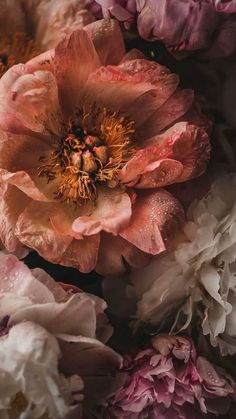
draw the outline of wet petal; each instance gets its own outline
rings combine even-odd
[[[157,254],[165,250],[169,246],[171,241],[180,228],[183,226],[184,218],[184,213],[182,208],[178,201],[166,191],[161,189],[154,192],[143,192],[139,194],[132,209],[132,217],[128,227],[120,233],[121,237],[130,242],[143,251],[152,254]]]
[[[88,25],[84,28],[92,40],[99,57],[103,65],[112,64],[118,64],[123,57],[125,53],[125,49],[123,37],[119,25],[117,21],[113,20],[102,19]]]
[[[118,188],[111,189],[107,187],[100,187],[98,190],[98,194],[94,211],[92,212],[90,216],[83,216],[76,219],[71,228],[77,233],[88,236],[99,233],[102,230],[115,234],[118,234],[121,229],[128,224],[131,216],[131,201],[127,193]]]
[[[126,271],[127,267],[130,266],[134,268],[140,268],[146,266],[150,260],[151,256],[143,252],[133,245],[127,241],[118,236],[114,236],[106,233],[101,233],[101,241],[99,249],[98,261],[95,269],[100,275],[120,274]]]

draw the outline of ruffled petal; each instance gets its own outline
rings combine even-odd
[[[0,238],[6,248],[9,252],[13,252],[21,246],[19,241],[15,234],[15,226],[19,216],[24,210],[28,204],[30,200],[26,195],[13,186],[4,184],[5,185],[0,185]]]
[[[138,195],[135,203],[132,209],[132,217],[128,227],[120,233],[121,237],[130,242],[143,251],[154,255],[164,251],[179,230],[183,226],[184,220],[184,213],[182,208],[178,201],[165,190],[159,190],[155,192],[143,192]]]
[[[210,145],[209,138],[204,129],[184,122],[181,122],[176,124],[163,134],[155,137],[146,142],[146,148],[140,150],[133,156],[123,168],[120,173],[120,180],[124,183],[138,187],[151,187],[151,182],[154,180],[153,187],[168,185],[174,182],[182,182],[201,175],[205,171],[210,155]]]
[[[123,37],[121,30],[117,21],[105,19],[102,19],[88,25],[84,28],[90,37],[94,45],[102,64],[102,65],[115,64],[119,63],[123,57],[125,53],[125,49]]]
[[[40,205],[36,202],[31,202],[22,213],[19,217],[16,226],[15,234],[21,242],[27,246],[34,249],[43,257],[47,260],[49,260],[54,263],[60,263],[62,256],[65,252],[72,241],[72,237],[57,234],[53,229],[50,221],[50,217],[55,211],[56,204],[50,203],[45,203],[41,202]]]
[[[94,46],[88,34],[83,30],[77,30],[58,44],[55,50],[55,75],[57,80],[59,92],[59,97],[63,113],[66,117],[71,115],[75,110],[76,106],[79,105],[81,96],[84,90],[84,85],[89,75],[99,67],[100,61]]]
[[[88,236],[98,233],[103,230],[111,233],[116,234],[128,224],[131,216],[131,200],[127,193],[118,188],[111,189],[106,187],[97,188],[98,192],[95,209],[89,216],[78,217],[74,222],[72,226],[73,231],[80,234]]]
[[[171,159],[164,159],[152,162],[147,164],[143,171],[139,169],[138,162],[137,158],[136,175],[135,172],[135,166],[133,166],[133,170],[130,174],[129,169],[129,163],[125,166],[121,173],[120,180],[128,186],[132,186],[136,188],[156,188],[165,186],[174,183],[178,179],[181,174],[183,170],[183,165],[179,161]],[[130,182],[129,179],[132,177],[133,178]]]
[[[130,266],[134,268],[139,268],[143,267],[149,263],[151,256],[148,254],[143,252],[133,245],[120,237],[116,237],[110,234],[102,233],[101,236],[101,241],[99,249],[98,261],[95,269],[100,275],[120,274],[126,271],[127,267]]]
[[[0,100],[1,98],[0,109],[1,113],[7,114],[9,128],[11,129],[10,121],[13,125],[15,119],[18,124],[22,124],[26,130],[35,132],[46,135],[59,134],[59,130],[62,122],[58,99],[58,94],[56,81],[52,73],[48,71],[38,70],[32,73],[26,65],[19,64],[13,67],[4,74],[0,81]]]

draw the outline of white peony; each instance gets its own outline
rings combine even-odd
[[[84,406],[89,403],[95,403],[106,394],[108,389],[112,384],[112,378],[121,364],[121,357],[103,343],[111,336],[112,330],[104,313],[107,304],[100,298],[81,292],[74,293],[75,287],[66,287],[67,291],[59,284],[54,281],[47,273],[40,269],[31,270],[13,255],[6,255],[0,252],[0,419],[28,419],[41,418],[62,419],[66,418],[77,419],[82,418],[82,412],[83,386],[85,391]]]
[[[208,335],[213,346],[218,346],[223,355],[236,353],[236,174],[223,175],[213,184],[209,193],[200,201],[193,203],[187,214],[187,223],[184,230],[186,241],[178,246],[177,250],[155,257],[149,265],[143,269],[133,271],[125,279],[121,304],[124,313],[125,301],[128,308],[131,300],[137,302],[136,318],[140,321],[146,322],[157,327],[162,327],[167,321],[170,315],[175,316],[172,332],[186,329],[193,318],[199,319],[204,335]],[[110,297],[115,284],[114,278],[108,278],[105,283],[105,297],[112,300],[112,307],[118,312],[119,302]]]

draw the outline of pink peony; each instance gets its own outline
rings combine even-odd
[[[123,386],[107,400],[106,405],[103,409],[103,418],[151,419],[193,419],[208,418],[220,414],[227,413],[236,395],[236,382],[224,370],[213,365],[204,358],[197,355],[193,344],[188,338],[168,336],[164,337],[158,337],[153,340],[152,348],[140,352],[132,359],[128,356],[123,372]]]
[[[74,30],[82,27],[94,21],[94,16],[85,7],[86,0],[0,0],[1,15],[0,16],[0,77],[9,68],[13,65],[19,63],[24,63],[37,54],[57,45],[58,42]]]
[[[0,417],[25,417],[22,410],[27,410],[29,418],[38,418],[47,413],[52,419],[67,418],[67,413],[76,413],[71,419],[83,417],[80,413],[82,405],[100,402],[113,387],[114,377],[121,364],[121,357],[102,342],[106,342],[112,334],[112,330],[104,313],[106,305],[103,300],[95,296],[78,291],[72,286],[62,286],[54,281],[47,273],[38,268],[31,270],[22,262],[12,255],[5,255],[0,252],[0,369],[1,373],[0,388]],[[12,415],[8,416],[8,410],[16,412]]]
[[[151,41],[159,40],[163,41],[171,52],[178,55],[182,52],[187,53],[198,51],[204,57],[210,58],[230,55],[236,51],[236,5],[234,0],[155,0],[99,0],[93,1],[87,0],[87,6],[95,16],[99,16],[99,12],[98,5],[104,17],[112,16],[124,23],[125,29],[131,29],[136,26],[141,37]]]
[[[13,251],[23,244],[34,249],[43,257],[52,262],[75,267],[86,273],[94,268],[100,273],[123,272],[128,264],[137,268],[149,262],[150,256],[164,251],[183,224],[184,214],[180,204],[171,194],[162,188],[173,183],[179,183],[198,176],[205,170],[210,150],[209,139],[204,127],[210,125],[197,108],[192,90],[182,90],[178,88],[179,79],[166,68],[140,57],[141,52],[133,51],[125,55],[122,36],[117,22],[102,20],[75,32],[47,54],[47,58],[37,57],[27,64],[13,67],[1,78],[0,85],[0,165],[1,197],[0,237],[8,251]]]

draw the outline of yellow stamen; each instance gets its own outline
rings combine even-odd
[[[39,159],[43,163],[38,170],[38,175],[46,177],[48,182],[57,178],[59,184],[54,198],[77,204],[81,200],[95,200],[97,195],[96,185],[105,182],[113,186],[118,183],[118,175],[120,170],[133,155],[137,151],[137,147],[134,142],[134,121],[129,121],[118,113],[103,109],[94,106],[89,110],[83,109],[76,112],[75,116],[69,119],[67,128],[61,138],[54,144],[54,151],[51,152],[48,157],[43,156]]]

